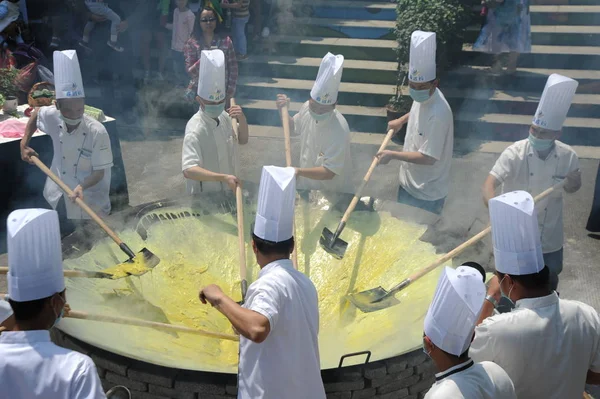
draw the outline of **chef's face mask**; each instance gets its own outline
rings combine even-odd
[[[429,82],[423,82],[419,83],[415,82],[409,82],[409,93],[412,99],[417,102],[421,103],[427,101],[431,96],[437,85],[437,79]]]
[[[208,104],[203,102],[203,100],[201,100],[201,105],[203,109],[204,112],[210,117],[214,119],[217,119],[222,112],[224,111],[225,103],[224,101],[219,103]]]
[[[66,302],[62,297],[60,294],[55,294],[60,300],[62,304],[60,312],[57,312],[53,307],[53,309],[55,316],[55,320],[51,328],[54,328],[60,321],[63,318],[64,314],[64,306]]]
[[[550,149],[554,143],[557,135],[556,133],[549,131],[545,131],[535,126],[531,126],[529,133],[529,140],[531,147],[537,151],[544,151]]]
[[[82,122],[83,118],[85,103],[84,98],[76,98],[74,99],[63,99],[57,100],[56,106],[60,113],[60,117],[67,125],[71,126],[75,126]]]
[[[502,289],[502,284],[505,279],[506,279],[507,275],[505,275],[500,282],[500,289],[502,297],[503,297],[510,301],[510,302],[514,307],[514,302],[510,297],[510,295],[514,287],[514,282],[513,284],[509,289],[508,294],[505,294],[503,290]]]
[[[314,120],[318,122],[323,121],[327,119],[332,115],[335,108],[335,104],[328,105],[317,103],[312,97],[309,101],[309,113]]]

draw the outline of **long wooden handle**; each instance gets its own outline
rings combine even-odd
[[[247,289],[247,269],[245,247],[245,239],[244,230],[245,226],[244,222],[243,203],[243,196],[241,184],[236,187],[236,203],[237,215],[238,237],[240,272],[241,284],[242,302],[245,298]],[[234,140],[234,164],[236,177],[239,179],[240,170],[239,149],[239,130],[238,121],[234,118],[232,122],[235,137]],[[231,98],[231,107],[236,105],[235,99]]]
[[[291,138],[289,126],[289,113],[288,106],[286,105],[282,107],[281,112],[282,123],[284,132],[285,151],[286,161],[286,167],[292,167],[291,148]],[[297,250],[297,244],[292,253],[292,259],[293,265],[296,270],[298,269]],[[295,238],[296,236],[295,216],[294,216],[293,227],[293,232]]]
[[[375,156],[361,184],[357,190],[350,204],[347,209],[342,218],[341,223],[346,224],[348,220],[355,208],[359,201],[363,191],[370,179],[372,174],[379,163],[380,159],[376,156]],[[394,130],[390,129],[387,133],[378,151],[378,153],[384,150],[388,145],[392,138],[394,134]]]
[[[84,201],[79,198],[76,198],[76,203],[99,225],[111,238],[116,243],[120,246],[124,243],[104,222]],[[67,195],[72,196],[73,192],[62,180],[58,177],[36,156],[31,156],[31,159],[35,164],[41,170],[64,191]]]
[[[478,234],[446,254],[421,271],[415,273],[409,277],[410,282],[413,282],[435,269],[447,261],[460,254],[466,249],[481,240],[491,232],[491,225]],[[553,192],[562,188],[566,182],[566,180],[564,180],[534,197],[535,202],[542,200]]]
[[[84,312],[71,310],[64,317],[85,320],[90,320],[94,321],[114,323],[118,324],[145,327],[172,332],[178,332],[202,335],[207,337],[233,341],[238,341],[239,337],[235,335],[211,332],[203,330],[182,326],[144,320],[140,319],[96,314],[92,314]]]
[[[292,166],[291,149],[291,136],[289,126],[290,128],[289,114],[289,110],[286,104],[281,110],[282,122],[284,133],[286,164],[288,167]]]
[[[107,273],[90,271],[70,270],[63,270],[64,277],[75,278],[111,278],[111,275]],[[0,276],[8,273],[9,269],[8,267],[0,267]]]

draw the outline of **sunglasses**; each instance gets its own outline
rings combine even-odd
[[[206,23],[215,22],[216,20],[216,18],[212,17],[210,18],[204,18],[200,19],[201,22]]]

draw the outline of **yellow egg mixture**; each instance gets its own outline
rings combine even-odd
[[[341,237],[349,243],[344,259],[338,261],[320,247],[319,240],[323,226],[334,231],[342,215],[338,212],[299,200],[296,209],[296,233],[299,269],[309,275],[319,293],[320,330],[319,337],[322,368],[337,367],[340,357],[345,354],[365,350],[372,350],[374,360],[398,355],[421,345],[424,317],[436,285],[440,268],[429,274],[398,294],[399,305],[372,313],[363,313],[346,300],[346,294],[383,286],[386,290],[437,259],[434,247],[418,240],[427,227],[400,221],[387,213],[355,212]],[[120,232],[121,237],[135,252],[145,246],[162,260],[156,267],[142,276],[113,280],[77,278],[67,280],[67,298],[73,310],[140,318],[231,334],[232,330],[226,318],[208,305],[202,305],[198,298],[199,288],[209,284],[217,284],[236,301],[241,300],[236,224],[235,215],[219,214],[165,220],[146,226],[149,236],[145,242],[131,229]],[[119,354],[156,364],[185,369],[236,373],[237,368],[238,343],[182,333],[172,334],[144,328],[88,321],[65,319],[59,326],[66,332],[82,340]],[[108,238],[95,244],[91,251],[79,258],[65,261],[65,269],[100,270],[115,266],[125,260],[118,247]],[[254,218],[246,208],[245,222],[248,281],[255,281],[259,269],[250,245],[250,225]],[[190,208],[163,208],[152,212],[182,215]]]

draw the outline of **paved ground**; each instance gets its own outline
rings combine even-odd
[[[442,218],[427,235],[427,240],[436,245],[439,252],[447,252],[484,228],[489,220],[480,199],[480,186],[500,152],[508,143],[482,143],[461,141],[457,143],[451,174],[452,186]],[[185,183],[180,171],[182,135],[177,131],[158,128],[153,124],[143,130],[122,125],[118,128],[123,139],[122,148],[127,174],[131,205],[136,205],[185,193]],[[600,149],[591,146],[579,149],[583,156],[590,157],[580,160],[584,184],[579,192],[565,197],[565,267],[561,276],[560,291],[562,297],[585,301],[600,311],[600,293],[597,289],[599,279],[595,273],[600,256],[600,243],[588,236],[585,227],[592,200],[594,179],[600,157]],[[242,178],[258,182],[261,166],[267,164],[283,165],[285,161],[283,139],[279,128],[257,128],[251,131],[251,139],[248,145],[241,147]],[[353,157],[355,168],[355,185],[359,184],[383,136],[356,134],[353,140]],[[384,200],[394,200],[397,187],[397,163],[379,167],[365,193]],[[489,241],[476,247],[458,260],[476,260],[488,267],[492,267]],[[293,141],[293,156],[297,159],[299,148],[298,141]],[[2,278],[0,282],[0,292],[5,292],[5,282]],[[6,256],[0,256],[0,263],[5,264]]]

